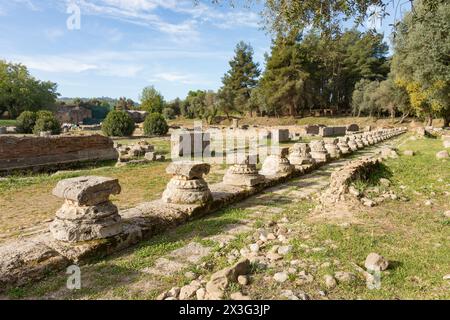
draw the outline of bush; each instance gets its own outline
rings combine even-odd
[[[23,111],[16,120],[17,122],[17,128],[18,132],[23,133],[32,133],[36,122],[36,113],[35,113],[31,111]]]
[[[135,128],[135,124],[131,116],[127,112],[123,111],[110,111],[102,124],[102,132],[108,136],[131,136],[133,133]]]
[[[61,131],[61,126],[59,122],[55,116],[51,111],[38,111],[36,115],[36,120],[35,125],[33,129],[33,133],[35,134],[39,134],[40,132],[51,131],[52,134],[59,134]]]
[[[164,108],[162,113],[165,119],[174,119],[176,118],[175,111],[171,108]]]
[[[149,115],[148,115],[145,120],[143,125],[145,134],[148,135],[165,135],[168,131],[168,125],[166,121],[163,116],[159,113],[153,113]]]

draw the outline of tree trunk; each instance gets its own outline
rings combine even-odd
[[[407,117],[409,116],[409,112],[407,112],[403,114],[401,118],[398,122],[398,124],[402,124]]]
[[[431,114],[430,113],[427,117],[426,122],[426,126],[432,126],[432,124],[433,118]]]
[[[449,127],[450,125],[450,114],[448,115],[447,115],[443,117],[444,123],[443,127]]]

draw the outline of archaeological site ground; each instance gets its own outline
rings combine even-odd
[[[339,300],[450,300],[450,72],[449,55],[450,5],[445,1],[413,0],[397,11],[395,1],[328,1],[328,10],[314,1],[290,2],[287,10],[285,1],[248,1],[246,5],[224,1],[69,1],[65,4],[30,0],[0,4],[0,30],[6,35],[0,60],[0,300],[140,300],[166,308],[167,315],[209,317],[220,315],[275,317],[275,303],[297,307]],[[206,308],[231,305],[231,312]]]

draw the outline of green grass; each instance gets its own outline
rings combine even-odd
[[[0,126],[15,126],[17,124],[16,120],[4,120],[0,119]]]

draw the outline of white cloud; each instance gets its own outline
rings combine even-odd
[[[212,82],[203,77],[199,74],[186,73],[167,71],[163,72],[157,72],[150,77],[152,78],[147,79],[150,83],[166,82],[182,84],[189,85],[210,85]]]
[[[48,29],[44,30],[45,37],[52,41],[54,41],[60,38],[64,35],[64,31],[62,29],[57,28],[53,29]]]
[[[78,73],[90,70],[98,69],[97,65],[91,63],[87,63],[73,58],[68,57],[50,56],[25,56],[14,56],[10,58],[12,61],[19,62],[25,65],[31,69],[42,71],[51,72],[69,72]]]

